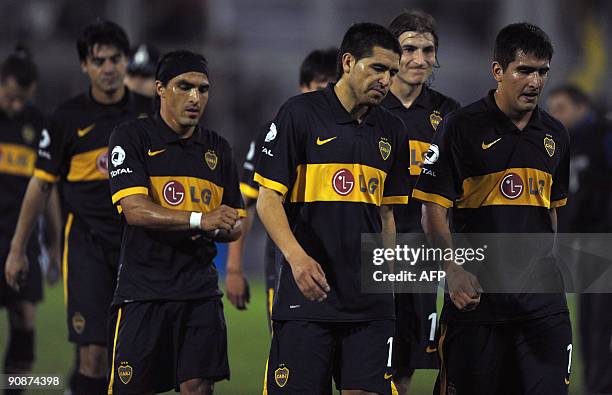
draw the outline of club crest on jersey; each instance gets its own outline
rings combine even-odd
[[[78,335],[82,334],[85,328],[86,322],[85,318],[84,317],[80,312],[75,312],[72,318],[72,324],[73,328]]]
[[[552,157],[554,154],[556,145],[550,134],[547,134],[545,138],[544,139],[544,146],[549,156]]]
[[[22,137],[24,141],[27,144],[31,144],[34,140],[35,136],[35,132],[33,127],[29,124],[25,124],[23,127],[22,132]]]
[[[211,150],[209,150],[204,155],[206,163],[211,170],[215,170],[216,167],[218,162],[218,158],[215,152]]]
[[[438,126],[442,120],[443,119],[439,111],[435,110],[430,114],[430,115],[429,119],[433,129],[436,130]]]
[[[379,150],[383,160],[387,160],[390,155],[391,151],[391,145],[385,138],[381,138],[379,142]]]
[[[133,371],[132,367],[127,363],[129,362],[121,362],[120,365],[117,370],[119,379],[123,384],[127,384],[130,382],[133,375]]]
[[[274,378],[277,385],[281,388],[285,386],[288,381],[289,375],[289,369],[283,365],[281,365],[276,369],[274,373]]]

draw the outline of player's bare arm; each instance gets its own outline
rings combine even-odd
[[[60,278],[61,271],[62,233],[62,221],[60,197],[57,186],[53,185],[46,208],[43,213],[45,226],[43,231],[45,232],[45,239],[47,242],[47,250],[49,258],[49,267],[47,271],[46,279],[49,284],[55,284]]]
[[[187,211],[171,210],[154,203],[148,196],[142,195],[132,195],[122,198],[120,202],[123,212],[128,224],[135,226],[139,226],[154,230],[175,231],[182,231],[191,229],[190,220],[192,213]],[[238,211],[225,205],[223,205],[207,213],[203,213],[200,220],[201,229],[206,232],[213,232],[218,229],[221,231],[215,236],[215,240],[223,242],[234,241],[240,236],[241,228],[238,223],[239,217]]]
[[[26,248],[38,218],[45,208],[52,191],[53,184],[33,176],[28,185],[21,208],[18,221],[13,238],[11,242],[11,248],[6,262],[5,273],[5,277],[8,284],[16,290],[19,290],[19,280],[27,274],[29,263],[26,256]]]
[[[268,233],[289,263],[291,267],[294,278],[300,290],[305,297],[312,301],[321,301],[325,299],[330,289],[321,266],[313,259],[309,256],[299,244],[291,231],[282,203],[282,196],[274,190],[260,186],[259,196],[257,202],[257,212]]]
[[[557,221],[557,217],[556,208],[553,208],[549,210],[549,213],[551,220],[552,227],[554,232],[556,233],[558,228],[557,226],[558,222]]]
[[[240,237],[235,241],[228,245],[228,256],[226,266],[226,274],[225,285],[226,295],[232,304],[239,310],[246,310],[246,306],[250,299],[249,285],[243,271],[243,254],[247,236],[252,222],[250,214],[242,220],[242,231]],[[253,203],[252,199],[247,197],[242,194],[243,201],[245,202],[245,207],[249,207]]]
[[[468,311],[474,310],[478,305],[480,301],[480,295],[483,291],[477,279],[473,274],[468,272],[458,265],[451,261],[446,261],[444,264],[449,292],[452,301],[459,310]],[[438,247],[445,248],[452,248],[452,241],[447,219],[447,215],[448,209],[435,203],[428,202],[424,202],[422,208],[422,225],[428,240]]]

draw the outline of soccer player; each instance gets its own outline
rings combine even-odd
[[[129,90],[144,96],[152,98],[155,96],[155,70],[160,54],[156,47],[146,44],[142,44],[135,48],[129,59],[125,80],[125,84]]]
[[[410,166],[411,184],[416,183],[424,159],[423,155],[427,150],[437,127],[445,116],[460,107],[456,101],[430,88],[428,81],[437,62],[438,36],[433,17],[420,11],[409,11],[397,15],[390,24],[389,29],[398,40],[402,50],[399,70],[394,79],[390,92],[381,104],[403,120],[410,142]],[[415,369],[438,369],[438,363],[435,342],[437,324],[436,291],[434,286],[431,293],[399,293],[395,295],[396,311],[396,334],[394,338],[393,360],[394,382],[400,395],[408,394],[410,381]],[[422,233],[421,220],[421,202],[409,199],[408,205],[393,207],[397,233]]]
[[[18,290],[9,287],[5,280],[4,271],[4,264],[10,248],[10,242],[16,226],[19,209],[35,164],[37,145],[43,125],[43,117],[39,110],[29,103],[36,90],[38,78],[37,68],[24,48],[17,48],[3,63],[0,69],[0,183],[3,187],[0,202],[0,263],[2,270],[0,278],[0,306],[6,307],[8,315],[9,333],[3,368],[3,373],[26,373],[30,371],[34,362],[35,318],[35,304],[42,299],[42,289],[41,270],[38,260],[41,249],[35,237],[25,247],[23,252],[31,263],[31,270],[20,279]],[[52,264],[58,265],[59,241],[49,250]]]
[[[302,93],[305,93],[325,88],[329,82],[336,82],[336,73],[337,47],[323,50],[315,50],[308,54],[301,65],[299,75],[299,87]],[[226,285],[226,292],[233,305],[240,309],[246,308],[248,300],[248,287],[244,280],[243,269],[243,250],[252,215],[245,219],[242,236],[235,242],[230,244],[228,250]],[[252,206],[258,195],[258,184],[253,180],[254,172],[254,166],[261,151],[270,123],[264,128],[251,143],[243,167],[240,186],[243,199],[247,207]],[[266,286],[266,297],[269,328],[271,329],[271,313],[277,279],[278,268],[275,262],[275,248],[271,239],[266,236],[264,263],[264,267]]]
[[[114,345],[108,356],[112,358],[108,394],[141,394],[166,391],[173,388],[183,394],[212,394],[214,382],[229,378],[226,331],[216,269],[212,261],[216,253],[215,242],[235,241],[240,235],[240,216],[244,216],[237,171],[228,142],[215,132],[201,128],[198,124],[208,102],[210,83],[207,63],[203,56],[187,51],[175,51],[162,56],[156,72],[156,91],[160,101],[160,111],[153,118],[137,120],[118,127],[110,139],[112,200],[122,210],[123,232],[117,288],[113,300],[113,324],[109,327]]]
[[[433,238],[445,240],[443,247],[451,247],[447,212],[452,207],[452,231],[467,233],[553,233],[556,229],[556,208],[565,204],[569,179],[569,137],[565,127],[538,106],[538,101],[547,80],[553,48],[548,36],[538,27],[527,23],[506,25],[497,35],[491,72],[498,85],[486,97],[447,116],[437,130],[412,196],[424,202],[422,221],[425,233]],[[561,293],[520,294],[514,293],[496,294],[494,289],[484,293],[477,276],[451,261],[446,261],[445,266],[448,290],[441,318],[441,332],[438,349],[442,362],[434,394],[567,394],[571,363],[572,341],[571,329],[565,296]],[[506,262],[510,267],[522,262]]]
[[[77,41],[77,48],[82,71],[89,77],[90,87],[88,91],[60,105],[52,116],[49,129],[42,132],[35,169],[24,198],[6,266],[7,283],[15,287],[20,274],[29,268],[24,252],[39,213],[50,195],[53,185],[59,181],[66,213],[65,221],[63,255],[64,294],[67,305],[69,340],[79,346],[79,367],[70,383],[74,394],[100,394],[106,389],[106,328],[108,321],[108,310],[115,287],[120,236],[120,220],[115,208],[111,203],[108,185],[108,142],[112,129],[118,124],[147,114],[152,106],[150,100],[129,92],[123,84],[129,48],[128,38],[122,28],[110,21],[97,21],[85,27]]]
[[[325,89],[296,96],[283,105],[265,137],[262,152],[256,166],[255,181],[260,184],[257,210],[264,225],[283,257],[277,295],[273,308],[273,334],[264,389],[269,393],[328,394],[331,375],[343,394],[390,394],[391,356],[394,329],[394,308],[392,294],[364,294],[360,288],[360,233],[395,233],[391,204],[406,204],[409,192],[408,143],[401,120],[380,106],[398,69],[401,50],[395,37],[383,26],[362,22],[349,28],[340,47],[338,64],[339,80]]]
[[[589,97],[578,87],[570,85],[562,85],[550,91],[547,103],[550,113],[568,128],[572,144],[570,163],[571,172],[568,203],[559,213],[559,231],[577,233],[607,233],[611,231],[610,205],[612,189],[610,178],[612,170],[612,125],[600,114],[594,108]],[[612,350],[608,346],[612,337],[612,316],[609,312],[612,301],[612,295],[585,293],[579,296],[579,333],[583,359],[584,383],[585,395],[612,393]],[[581,245],[588,251],[588,245]],[[585,244],[588,240],[580,239]]]

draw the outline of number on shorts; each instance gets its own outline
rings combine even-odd
[[[392,359],[393,341],[393,337],[390,337],[387,342],[387,343],[389,346],[388,359],[387,363],[387,367],[391,367],[392,365]]]
[[[572,344],[570,344],[567,346],[568,356],[568,364],[567,373],[570,374],[571,372],[572,354],[572,348],[573,350]]]
[[[432,320],[431,324],[429,337],[429,341],[434,341],[435,339],[435,335],[437,324],[437,314],[438,313],[434,312],[433,313],[429,315],[428,320]]]

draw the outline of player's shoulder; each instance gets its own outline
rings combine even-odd
[[[297,114],[301,113],[305,109],[312,109],[313,107],[317,107],[324,106],[326,102],[323,91],[313,91],[299,94],[291,97],[285,102],[281,108],[282,110],[292,112],[290,113]]]
[[[63,102],[55,109],[54,114],[55,117],[64,117],[69,116],[76,113],[82,112],[87,107],[91,100],[88,93],[82,93],[68,99]]]
[[[565,141],[569,141],[569,132],[562,123],[540,107],[538,107],[538,114],[540,123],[545,129],[547,133],[553,136],[557,136]]]
[[[42,111],[36,106],[29,103],[24,106],[24,114],[23,118],[24,118],[26,122],[30,122],[38,125],[43,123],[45,117]]]
[[[459,102],[453,98],[442,93],[434,89],[429,87],[425,87],[425,88],[429,94],[430,99],[433,109],[439,110],[445,112],[445,113],[453,111],[461,107]]]
[[[198,141],[203,145],[210,148],[210,149],[222,151],[231,151],[231,147],[227,139],[217,132],[213,130],[201,127],[197,136]]]
[[[405,130],[405,125],[402,119],[391,110],[381,105],[376,107],[375,106],[376,115],[377,119],[384,128],[389,127],[393,129],[401,130]]]
[[[148,117],[132,119],[120,123],[115,127],[111,135],[111,140],[115,140],[119,139],[123,141],[137,141],[150,140],[150,135],[154,132],[155,125],[152,119]]]
[[[144,114],[151,115],[153,108],[153,100],[149,97],[140,94],[135,92],[129,91],[131,104],[133,111],[139,114]]]

